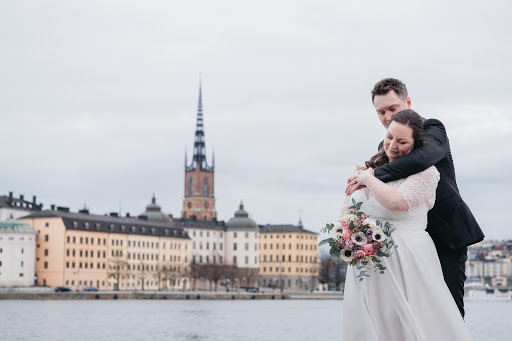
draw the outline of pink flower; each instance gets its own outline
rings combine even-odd
[[[374,249],[373,244],[367,244],[362,246],[364,252],[366,256],[369,256],[374,254]]]
[[[358,228],[360,227],[362,223],[361,220],[357,219],[354,221],[354,225],[357,229]]]
[[[342,227],[344,228],[348,228],[350,224],[349,222],[341,222]]]
[[[373,249],[376,250],[380,248],[380,243],[378,242],[373,242]]]
[[[356,252],[356,258],[359,259],[363,259],[365,256],[365,252],[361,250],[360,250]]]
[[[354,244],[352,240],[350,239],[349,239],[345,241],[344,244],[345,247],[344,248],[349,250],[353,250],[354,248]]]
[[[353,231],[349,229],[344,229],[343,234],[343,239],[346,240],[350,239],[351,237],[351,233],[353,233]]]

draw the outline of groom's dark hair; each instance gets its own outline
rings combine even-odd
[[[398,96],[398,97],[404,101],[408,98],[408,92],[406,87],[404,83],[397,79],[391,78],[386,78],[376,83],[371,93],[372,95],[372,104],[376,95],[386,95],[389,91],[393,90]]]

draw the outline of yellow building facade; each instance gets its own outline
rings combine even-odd
[[[259,285],[263,288],[270,288],[288,290],[311,291],[316,289],[318,282],[319,265],[318,248],[318,234],[310,231],[306,230],[299,224],[298,226],[290,225],[268,225],[260,226],[260,252]]]
[[[94,286],[101,290],[150,290],[186,288],[189,282],[187,275],[190,262],[191,240],[183,229],[164,223],[146,221],[135,218],[123,218],[115,216],[101,216],[84,213],[72,213],[68,211],[51,210],[34,213],[19,220],[30,225],[37,232],[36,241],[36,268],[37,284],[44,286],[64,286],[73,287],[79,290],[87,286]]]

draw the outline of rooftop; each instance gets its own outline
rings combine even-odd
[[[31,214],[19,219],[32,218],[40,218],[61,217],[66,229],[73,230],[77,230],[112,233],[147,235],[172,237],[190,239],[187,233],[183,228],[167,223],[151,221],[128,217],[121,217],[105,215],[104,216],[85,213],[77,213],[58,210],[46,210]]]
[[[302,226],[290,225],[292,224],[284,225],[276,225],[268,224],[266,225],[260,225],[260,233],[297,233],[312,234],[317,235],[319,234],[308,230],[305,230]]]

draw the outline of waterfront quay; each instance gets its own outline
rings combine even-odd
[[[56,292],[48,290],[16,290],[13,289],[0,291],[0,300],[119,300],[205,300],[258,300],[311,299],[315,300],[330,299],[342,299],[344,295],[340,292],[281,292],[278,290],[274,291],[254,292],[222,292],[200,291],[181,292],[173,291],[108,291],[86,292],[75,291],[67,292]]]

